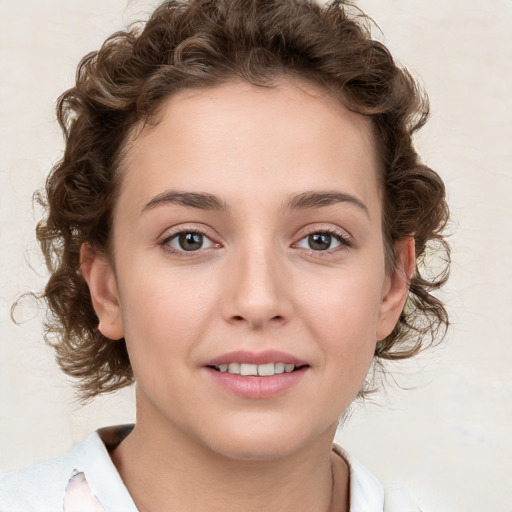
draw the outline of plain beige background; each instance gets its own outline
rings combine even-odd
[[[358,4],[375,18],[384,34],[374,33],[388,45],[395,57],[421,79],[430,94],[433,117],[416,142],[425,161],[445,178],[452,210],[453,275],[443,297],[447,300],[454,324],[442,347],[396,369],[397,380],[407,391],[390,386],[388,394],[375,397],[381,405],[356,406],[352,418],[336,439],[386,483],[398,482],[407,487],[425,511],[512,512],[512,448],[510,423],[512,419],[512,314],[511,258],[512,246],[511,94],[509,90],[512,79],[512,0],[447,0],[439,3],[420,0],[362,0]],[[133,389],[99,399],[83,409],[73,402],[73,390],[56,369],[52,352],[43,345],[41,333],[41,312],[27,304],[19,311],[28,320],[17,328],[9,319],[9,306],[19,293],[43,286],[45,273],[33,234],[36,216],[31,204],[31,193],[43,184],[46,173],[61,154],[62,140],[54,118],[54,99],[72,82],[77,61],[87,52],[97,48],[107,35],[146,14],[157,2],[141,0],[0,0],[0,473],[35,462],[65,451],[100,426],[134,420]]]

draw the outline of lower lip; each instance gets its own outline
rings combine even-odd
[[[304,367],[289,373],[276,374],[272,376],[261,377],[257,376],[245,376],[233,374],[226,372],[221,372],[208,367],[206,370],[211,377],[223,388],[241,397],[256,399],[269,398],[280,395],[298,384],[307,372],[308,367]]]

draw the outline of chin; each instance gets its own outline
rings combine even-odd
[[[253,421],[248,421],[243,424],[232,424],[228,426],[223,426],[215,433],[210,430],[208,443],[211,450],[227,458],[243,461],[268,461],[285,458],[310,446],[321,437],[326,436],[330,438],[334,437],[337,423],[327,430],[319,428],[303,425],[298,422],[293,424],[273,421],[266,421],[262,418],[253,419]]]
[[[209,447],[216,453],[227,458],[240,461],[257,461],[261,462],[266,461],[272,461],[285,458],[295,452],[298,447],[289,442],[284,442],[280,440],[276,442],[268,442],[268,439],[263,441],[252,438],[243,440],[242,439],[232,440],[229,444],[221,443]]]

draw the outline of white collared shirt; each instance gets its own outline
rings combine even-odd
[[[94,433],[67,453],[45,462],[7,474],[0,478],[0,512],[139,512],[109,455],[106,445],[112,444],[112,438],[122,438],[132,426],[125,426],[99,430]],[[385,493],[381,483],[356,460],[335,444],[333,449],[346,460],[350,469],[350,512],[418,512],[420,509],[412,504],[406,494],[402,492]]]

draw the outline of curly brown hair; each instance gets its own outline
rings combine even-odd
[[[424,124],[428,115],[428,99],[408,72],[396,65],[387,48],[371,37],[369,18],[346,1],[336,0],[324,7],[311,0],[169,0],[157,8],[148,21],[108,37],[101,49],[84,57],[77,68],[76,85],[59,97],[57,113],[66,141],[64,156],[52,169],[44,190],[36,196],[45,209],[45,218],[37,225],[37,235],[51,275],[42,297],[48,302],[49,312],[46,324],[46,339],[54,346],[60,368],[76,379],[81,396],[85,399],[126,386],[134,380],[124,339],[114,342],[101,335],[86,282],[80,271],[80,249],[85,242],[99,252],[108,253],[112,227],[112,212],[119,186],[119,165],[127,138],[135,126],[149,121],[169,94],[190,87],[208,87],[236,77],[265,88],[273,85],[279,77],[294,76],[311,81],[332,92],[350,109],[372,119],[375,142],[381,160],[383,200],[383,228],[388,272],[395,266],[393,244],[406,236],[414,236],[418,265],[410,283],[409,297],[404,311],[392,334],[376,344],[375,360],[408,358],[443,335],[448,324],[446,309],[432,293],[444,284],[448,275],[449,249],[443,234],[448,218],[444,184],[435,172],[421,163],[412,143],[412,134]],[[432,278],[423,261],[430,247],[443,253],[445,265]]]

